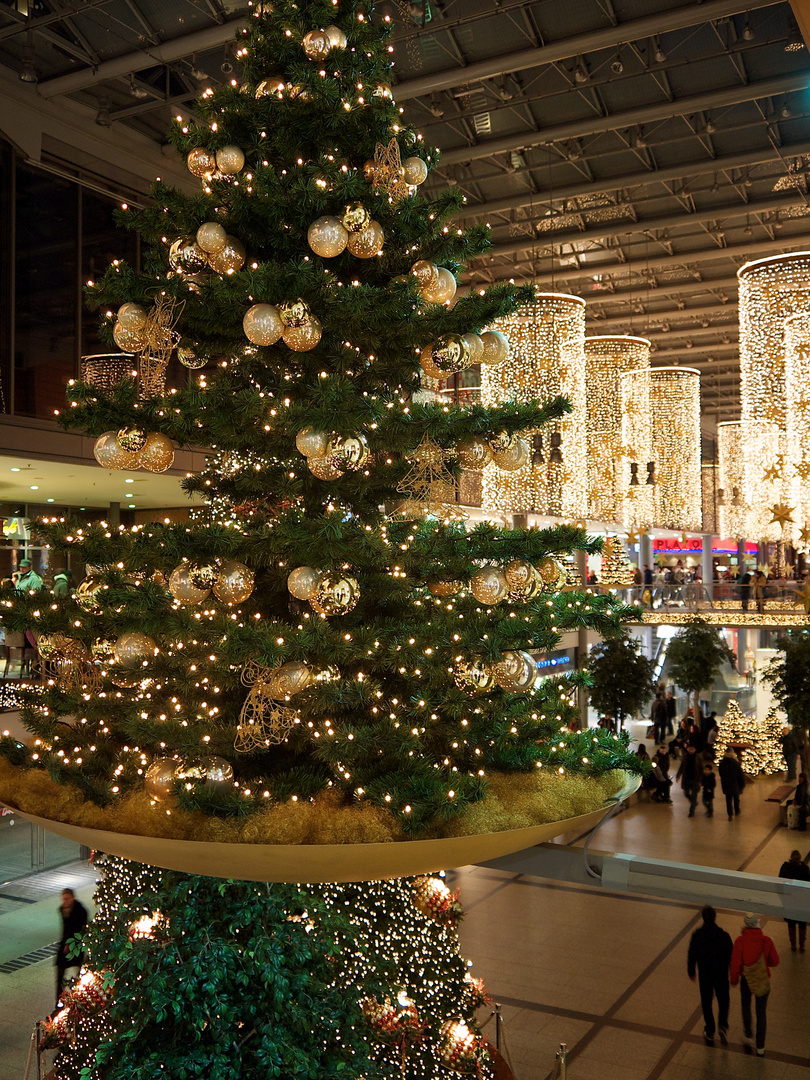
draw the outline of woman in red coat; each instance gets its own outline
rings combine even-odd
[[[752,1034],[751,997],[755,997],[756,1023],[756,1051],[758,1056],[765,1056],[766,1014],[770,985],[770,969],[778,965],[779,957],[773,941],[763,933],[759,925],[759,916],[754,912],[745,915],[742,934],[734,941],[730,966],[730,984],[735,985],[740,984],[742,1019],[746,1039],[751,1040]]]

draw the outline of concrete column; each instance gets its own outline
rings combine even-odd
[[[702,539],[702,548],[701,567],[705,592],[711,602],[713,598],[713,582],[714,578],[712,556],[712,548],[713,534],[703,534]]]
[[[110,502],[107,517],[108,523],[111,527],[116,528],[120,525],[120,502]]]
[[[639,557],[642,569],[645,564],[653,568],[653,548],[651,536],[647,533],[641,533],[639,543]]]
[[[583,667],[587,658],[588,646],[588,631],[581,627],[578,632],[578,641],[577,645],[578,655],[578,668]],[[584,589],[587,585],[588,568],[587,563],[587,553],[578,549],[573,553]],[[583,730],[588,727],[588,696],[585,688],[580,688],[578,694],[578,700],[580,712],[580,722]]]

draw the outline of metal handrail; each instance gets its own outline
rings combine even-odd
[[[634,602],[649,610],[688,610],[698,614],[702,611],[768,613],[796,613],[797,607],[803,600],[798,582],[779,580],[769,582],[761,596],[754,596],[752,588],[726,582],[714,583],[711,592],[700,582],[687,582],[679,584],[620,587],[596,585],[598,591],[618,592],[627,602]]]

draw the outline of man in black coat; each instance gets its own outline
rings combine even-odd
[[[687,966],[689,978],[694,982],[697,974],[704,1020],[704,1039],[707,1045],[714,1045],[715,1023],[713,1012],[713,995],[718,999],[718,1029],[721,1043],[727,1046],[727,1036],[730,994],[729,989],[729,968],[733,945],[730,935],[716,924],[716,910],[707,904],[702,910],[703,925],[694,932],[691,938],[688,951]]]
[[[64,888],[61,895],[62,902],[59,908],[63,926],[62,935],[56,957],[57,978],[56,1001],[58,1007],[63,987],[66,968],[81,967],[84,954],[80,953],[76,956],[67,956],[69,948],[72,939],[83,932],[87,924],[88,919],[87,910],[81,902],[76,899],[74,891],[69,888]]]
[[[729,820],[740,813],[740,795],[745,785],[745,777],[738,759],[734,751],[728,747],[718,766],[722,791],[725,796],[728,816]]]

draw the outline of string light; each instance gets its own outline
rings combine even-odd
[[[762,723],[757,722],[756,717],[743,714],[735,700],[730,699],[725,715],[719,721],[715,747],[716,759],[722,757],[730,743],[746,744],[746,748],[742,751],[741,762],[744,773],[755,776],[762,773],[770,775],[782,771],[785,766],[780,739],[784,722],[775,709],[771,709]]]
[[[810,424],[810,311],[789,317],[785,322],[786,392],[786,422],[785,455],[783,462],[783,475],[790,469],[793,473],[786,482],[788,504],[795,508],[795,523],[791,531],[791,538],[796,539],[798,529],[810,524]]]
[[[722,499],[719,508],[719,523],[722,536],[743,539],[747,536],[747,507],[743,492],[745,472],[744,453],[744,432],[741,420],[718,422],[717,431],[719,474],[719,487],[722,493]]]
[[[650,368],[652,443],[656,474],[656,522],[660,527],[667,528],[700,530],[702,524],[701,495],[700,372],[696,369],[679,367]]]
[[[619,510],[620,519],[626,526],[634,528],[648,528],[655,523],[655,485],[651,483],[655,475],[648,470],[654,469],[652,429],[650,370],[648,365],[635,370],[623,373],[620,380],[620,401],[622,417],[621,442],[623,453],[618,474],[622,500]]]
[[[502,406],[505,401],[526,403],[538,400],[543,403],[563,394],[571,403],[572,411],[550,428],[534,433],[535,438],[543,441],[543,451],[536,442],[529,464],[508,474],[491,464],[483,471],[482,508],[489,513],[537,513],[577,518],[587,515],[587,455],[584,335],[585,325],[585,301],[578,297],[553,293],[538,293],[534,304],[513,315],[496,321],[493,327],[506,335],[510,343],[510,359],[496,367],[483,366],[481,376],[483,406]]]

